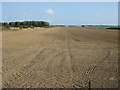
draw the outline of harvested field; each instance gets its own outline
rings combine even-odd
[[[46,28],[16,31],[16,32],[13,31],[3,32],[2,43],[3,47],[2,48],[3,69],[2,74],[2,87],[5,88],[77,88],[88,87],[88,82],[91,81],[91,87],[94,88],[117,88],[118,86],[118,35],[118,31],[116,30],[108,30],[90,29],[83,27],[55,27],[53,28]]]

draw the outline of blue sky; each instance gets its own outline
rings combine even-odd
[[[9,22],[12,21],[22,21],[26,20],[49,21],[51,25],[52,24],[59,24],[72,25],[89,24],[117,24],[118,22],[118,3],[116,2],[3,2],[2,5],[2,20],[5,21]]]
[[[118,3],[118,17],[119,15],[118,19],[118,23],[120,27],[120,0]]]

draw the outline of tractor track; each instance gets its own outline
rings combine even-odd
[[[115,56],[116,51],[116,44],[112,43],[115,37],[114,36],[115,32],[111,32],[112,37],[113,36],[111,40],[107,36],[106,31],[94,31],[96,30],[86,31],[85,32],[84,28],[81,29],[73,27],[61,27],[59,28],[54,28],[50,30],[37,30],[36,32],[32,30],[30,31],[26,31],[29,33],[27,39],[25,40],[29,39],[30,43],[27,40],[26,42],[22,44],[22,39],[19,38],[19,43],[24,47],[16,48],[9,48],[7,44],[3,48],[4,55],[3,56],[3,74],[2,72],[3,80],[2,87],[5,88],[89,88],[89,86],[88,82],[91,82],[92,88],[96,87],[105,88],[109,86],[113,87],[117,86],[117,81],[116,83],[117,78],[115,78],[116,73],[117,69],[109,69],[110,65],[114,65],[114,63],[113,59],[115,58],[116,61],[117,56]],[[92,35],[96,33],[98,34],[98,32],[102,33],[104,32],[105,38],[106,36],[106,41],[108,40],[108,42],[105,42],[105,41],[99,37]],[[5,41],[7,41],[9,36],[6,35],[5,40],[2,44],[10,43]],[[17,37],[17,35],[13,36],[13,34],[11,40],[15,37]],[[33,48],[28,48],[23,45],[26,45]],[[104,73],[107,69],[107,73],[105,77]],[[112,85],[110,80],[114,80]],[[20,32],[15,32],[18,33],[20,38]],[[8,35],[9,35],[13,32],[9,32]],[[32,35],[34,38],[33,40],[31,37]],[[91,32],[88,35],[87,32]],[[103,44],[100,42],[103,40]],[[19,46],[17,43],[15,46]],[[92,38],[89,37],[92,36]],[[33,41],[33,46],[32,44]],[[103,68],[102,70],[100,69]],[[104,81],[107,80],[109,81]]]
[[[33,59],[29,61],[29,63],[27,65],[24,65],[24,67],[20,71],[18,71],[18,73],[16,73],[13,75],[14,76],[14,79],[12,80],[10,79],[10,81],[8,81],[8,82],[13,82],[14,80],[17,80],[17,76],[19,76],[20,77],[20,75],[24,75],[24,74],[27,75],[27,71],[30,70],[29,75],[30,76],[29,79],[31,76],[34,76],[34,75],[32,75],[32,73],[31,73],[31,69],[37,68],[37,67],[34,67],[35,64],[38,63],[38,61],[41,61],[39,63],[47,63],[45,61],[43,62],[43,60],[48,60],[49,59],[43,58],[41,56],[42,53],[44,53],[44,51],[47,51],[47,48],[51,47],[52,46],[55,40],[55,39],[52,40],[52,42],[45,46],[46,46],[39,50],[39,51],[35,51],[31,53],[29,52],[29,53],[27,53],[28,54],[20,57],[20,58],[18,57],[19,59],[22,58],[23,61],[25,59],[24,56],[26,57],[29,57],[27,55],[30,55],[31,56],[31,54],[34,54],[37,53],[36,56]],[[53,57],[54,60],[54,56],[56,56],[61,53],[61,52],[54,55],[52,57],[51,56],[47,57],[50,58],[51,57],[52,58]],[[8,84],[7,81],[4,86],[7,86]],[[59,36],[59,33],[57,37]],[[24,87],[29,85],[26,85]],[[3,70],[4,72],[6,72]],[[13,63],[14,66],[14,63]],[[34,67],[34,68],[31,67]],[[10,77],[13,78],[13,77]],[[19,75],[19,74],[21,74]],[[13,83],[12,84],[13,85]],[[11,86],[9,85],[9,86]],[[29,53],[30,53],[30,54]],[[23,59],[24,58],[24,59]],[[16,63],[17,63],[17,62]],[[43,68],[43,67],[42,67]],[[5,73],[6,74],[6,73]],[[30,74],[31,74],[31,75]],[[46,75],[47,76],[47,75]],[[19,78],[18,78],[19,79]]]

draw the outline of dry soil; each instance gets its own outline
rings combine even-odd
[[[96,88],[117,88],[118,86],[118,31],[116,30],[93,29],[89,29],[85,27],[55,27],[53,28],[47,28],[35,29],[15,31],[10,31],[6,32],[6,31],[2,33],[2,60],[3,58],[2,65],[2,87],[5,88],[76,88],[89,87],[88,83],[90,80],[91,84],[91,87]]]

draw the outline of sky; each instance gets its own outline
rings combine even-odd
[[[120,27],[120,2],[118,2],[118,24]]]
[[[55,25],[59,25],[57,24],[64,25],[77,25],[86,24],[90,24],[111,25],[117,25],[118,23],[118,3],[116,2],[2,2],[2,21],[10,22],[11,21],[27,21],[31,20],[36,21],[48,21],[50,24]]]

